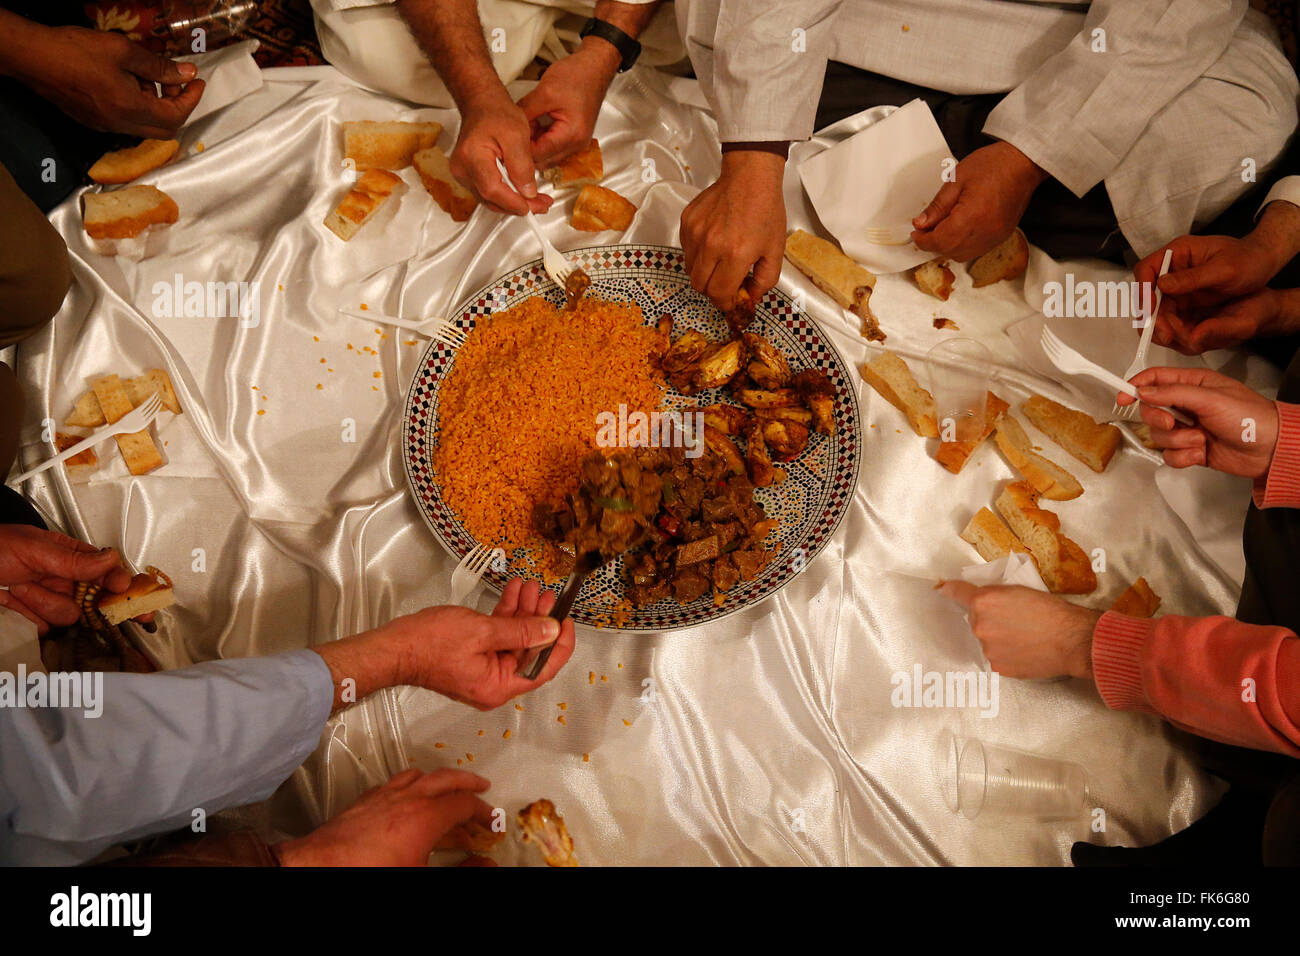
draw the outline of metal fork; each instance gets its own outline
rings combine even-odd
[[[865,228],[865,236],[868,241],[874,244],[880,245],[897,246],[910,244],[911,229],[903,226],[885,227],[876,227],[870,226]]]
[[[567,289],[567,281],[573,272],[573,268],[564,257],[545,236],[534,215],[530,211],[525,214],[524,218],[542,247],[544,268],[552,280],[562,289]],[[503,162],[499,157],[497,163],[503,182],[513,190],[514,187],[509,178]]]
[[[144,431],[152,422],[162,408],[161,398],[155,391],[149,399],[114,423],[96,431],[88,437],[37,466],[10,479],[7,484],[19,484],[56,464],[74,456],[110,437]]]
[[[433,317],[423,320],[410,320],[380,313],[360,312],[339,308],[339,314],[382,325],[390,325],[410,330],[422,335],[442,341],[457,348],[463,345],[467,339],[467,333],[463,329],[440,317]]]
[[[476,544],[462,559],[452,572],[450,585],[451,591],[451,604],[460,605],[479,583],[490,564],[495,550],[486,548],[480,544]]]
[[[1051,329],[1044,325],[1042,330],[1041,343],[1045,353],[1055,366],[1064,373],[1087,375],[1109,386],[1117,391],[1121,391],[1137,399],[1138,395],[1136,387],[1086,358],[1063,342]],[[1151,405],[1168,412],[1180,423],[1187,426],[1195,426],[1194,422],[1179,412],[1167,406]]]
[[[1158,279],[1166,275],[1171,265],[1172,249],[1166,248],[1155,287],[1154,307],[1146,319],[1135,356],[1123,378],[1127,381],[1146,367],[1146,356],[1152,341],[1155,326],[1162,299],[1162,294],[1158,285]],[[1112,416],[1134,421],[1137,417],[1137,403],[1121,408],[1116,402],[1112,410]]]

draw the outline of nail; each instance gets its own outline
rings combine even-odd
[[[190,79],[197,75],[197,69],[195,65],[191,63],[185,62],[180,64],[179,65],[179,72],[183,78]]]
[[[544,618],[542,629],[543,636],[550,640],[558,639],[560,629],[560,623],[553,618]]]
[[[529,182],[524,184],[521,188],[521,194],[526,198],[536,198],[538,194],[537,186],[533,183]]]

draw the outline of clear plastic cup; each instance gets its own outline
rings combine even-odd
[[[990,746],[976,739],[968,739],[963,742],[957,762],[955,787],[957,809],[970,820],[982,815],[1006,815],[1047,820],[1077,819],[1087,814],[1088,782],[1086,771],[1077,763],[1006,748]]]
[[[988,389],[993,376],[992,353],[980,342],[972,338],[956,337],[946,339],[929,350],[926,363],[931,391],[935,401],[936,417],[941,441],[972,441],[978,439],[984,431]]]

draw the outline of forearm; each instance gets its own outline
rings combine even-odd
[[[325,662],[329,669],[334,689],[331,713],[336,712],[383,688],[394,686],[405,682],[405,663],[401,654],[397,652],[391,642],[385,640],[380,631],[369,631],[320,646],[313,649]]]
[[[1097,688],[1111,709],[1133,709],[1156,713],[1197,735],[1237,745],[1300,756],[1300,639],[1286,628],[1250,625],[1226,617],[1194,618],[1169,616],[1147,621],[1111,612],[1101,617],[1094,632],[1092,654]]]
[[[1269,275],[1275,275],[1300,252],[1300,206],[1286,200],[1276,200],[1269,203],[1262,213],[1247,240],[1268,265]],[[1293,314],[1300,315],[1300,309]],[[1291,302],[1293,310],[1296,303]]]
[[[39,24],[0,7],[0,76],[12,78],[24,83],[29,83],[35,69],[41,62],[42,40],[51,28]]]
[[[399,12],[463,113],[479,109],[489,109],[511,100],[493,64],[478,15],[476,0],[397,0]]]

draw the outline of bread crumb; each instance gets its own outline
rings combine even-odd
[[[257,413],[259,416],[262,415],[266,414],[266,410],[264,409],[259,409]]]
[[[560,710],[567,710],[567,702],[561,702],[557,704]]]
[[[524,709],[522,705],[517,703],[515,705],[515,709],[522,712]]]
[[[910,32],[910,29],[908,25],[905,24],[901,26],[902,32]]]
[[[478,732],[478,736],[482,737],[483,736],[485,735],[485,730],[480,729]]]
[[[562,714],[557,717],[558,722],[563,725],[567,725],[567,721],[565,715]]]
[[[436,742],[434,745],[436,749],[441,749],[445,748],[445,743],[441,742]]]
[[[326,364],[327,360],[324,356],[320,360],[320,364]]]
[[[474,758],[474,754],[466,752],[466,758],[471,762],[473,762]]]
[[[203,152],[206,148],[203,142],[199,142],[195,144],[195,152]]]
[[[346,348],[349,350],[353,350],[353,347],[351,343],[347,343]]]
[[[168,447],[167,446],[169,443],[169,441],[165,440],[164,443],[164,447]]]
[[[320,342],[319,336],[313,336],[313,340],[316,342]]]
[[[503,739],[509,739],[511,735],[511,729],[506,729],[503,734]]]
[[[589,671],[589,684],[594,684],[595,680],[595,675],[594,671]]]
[[[335,372],[333,368],[327,368],[327,372],[331,373]]]
[[[368,311],[368,305],[365,303],[361,303],[360,306],[360,310],[364,311]]]
[[[605,675],[601,675],[601,681],[603,682],[607,682],[609,678]]]
[[[623,718],[623,722],[624,726],[631,726],[631,721]]]
[[[377,386],[372,386],[372,391],[374,391],[378,392],[379,390]]]
[[[259,387],[255,385],[251,386],[253,390],[258,390]]]
[[[583,756],[583,761],[585,762],[589,762],[590,758],[590,757],[589,753],[584,753]]]
[[[387,339],[388,337],[386,333],[382,334],[381,335],[381,340]]]
[[[413,346],[418,344],[418,340],[407,340],[404,344],[409,346]]]
[[[896,429],[896,433],[901,434],[902,434],[901,429]]]
[[[316,384],[316,389],[319,390],[323,390],[323,384],[319,383]]]
[[[463,760],[461,758],[457,758],[456,762],[457,766],[461,766],[463,764]]]
[[[621,669],[625,666],[620,662],[617,665],[618,668]]]
[[[374,378],[378,379],[382,377],[382,372],[380,371],[376,371],[372,374]]]

